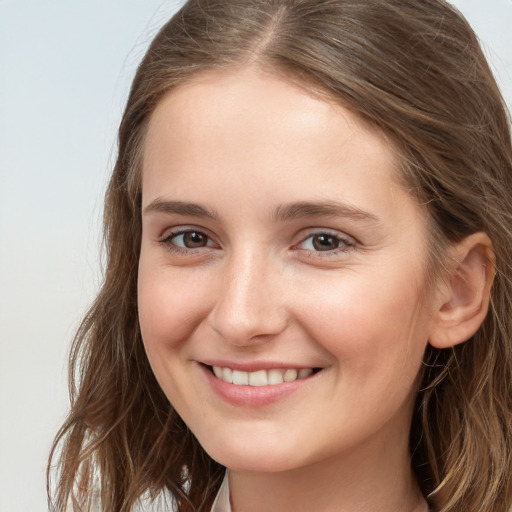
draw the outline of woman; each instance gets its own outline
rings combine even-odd
[[[188,1],[154,40],[137,72],[119,132],[119,155],[106,198],[105,215],[108,261],[104,286],[77,334],[71,364],[74,389],[71,412],[55,443],[63,443],[55,508],[62,511],[71,498],[82,511],[94,505],[108,512],[132,510],[139,500],[167,493],[179,511],[337,510],[509,512],[512,508],[511,471],[512,354],[510,341],[512,166],[511,136],[505,106],[472,30],[456,10],[444,1],[341,0],[209,1]]]

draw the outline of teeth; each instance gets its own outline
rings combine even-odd
[[[268,377],[268,383],[269,385],[273,385],[280,384],[284,382],[283,376],[283,372],[279,370],[274,369],[267,371]]]
[[[252,372],[248,374],[248,382],[250,386],[266,386],[268,383],[267,372],[264,370],[259,370],[261,371]]]
[[[260,370],[253,372],[247,372],[224,367],[213,366],[213,371],[215,376],[226,382],[238,385],[247,385],[257,387],[281,384],[284,382],[290,382],[307,377],[313,373],[313,368],[304,368],[299,370],[295,369],[288,369],[282,370],[278,369],[264,370]]]
[[[298,373],[298,378],[301,379],[306,377],[312,374],[313,373],[313,369],[309,368],[303,368],[305,369],[300,369]]]
[[[297,370],[291,369],[289,369],[285,371],[283,378],[285,382],[290,382],[296,380],[298,375]]]
[[[232,375],[232,383],[238,385],[248,385],[249,383],[249,373],[241,371],[235,370],[233,370]]]
[[[232,383],[233,381],[233,370],[229,368],[223,368],[222,371],[223,376],[219,378],[221,378],[227,382]]]

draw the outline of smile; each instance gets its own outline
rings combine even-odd
[[[216,377],[227,383],[242,386],[252,386],[256,387],[271,386],[306,378],[314,373],[315,369],[311,368],[293,369],[264,369],[251,372],[236,370],[226,367],[213,366],[211,368]]]

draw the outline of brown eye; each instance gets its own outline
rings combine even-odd
[[[334,250],[340,247],[340,238],[327,234],[318,234],[320,235],[315,235],[311,237],[311,241],[313,248],[317,251],[329,251]]]
[[[188,248],[192,249],[196,248],[205,247],[208,243],[208,238],[204,233],[194,231],[190,231],[177,236],[174,240],[175,244]],[[179,239],[182,239],[182,243],[177,243]]]
[[[174,247],[185,249],[197,249],[214,245],[209,237],[205,234],[203,232],[191,230],[187,230],[176,233],[173,233],[160,242],[170,248]]]
[[[331,255],[336,255],[341,252],[345,252],[356,247],[353,239],[341,233],[340,234],[320,231],[307,236],[298,246],[302,250],[310,251],[312,254],[317,253],[326,253],[325,256]]]

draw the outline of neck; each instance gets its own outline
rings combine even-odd
[[[277,512],[298,512],[314,510],[316,512],[425,512],[427,508],[411,469],[407,436],[397,436],[391,443],[388,436],[377,436],[373,443],[368,443],[363,447],[357,447],[346,453],[299,468],[286,471],[268,473],[264,472],[245,472],[229,470],[229,480],[233,512],[260,512],[270,510]],[[386,443],[379,440],[386,437]]]

